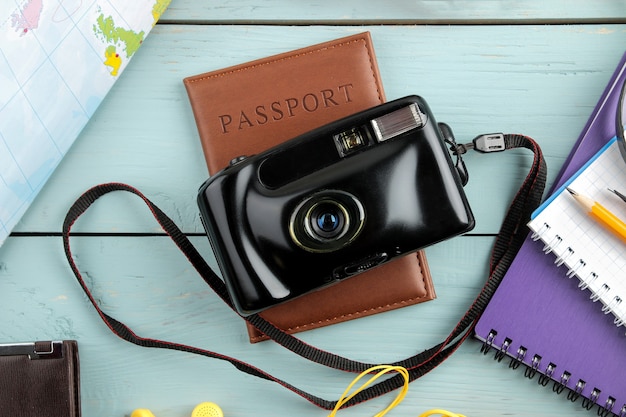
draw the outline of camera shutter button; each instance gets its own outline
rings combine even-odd
[[[240,155],[230,160],[229,165],[230,166],[234,166],[240,163],[249,157],[245,156],[247,155]]]

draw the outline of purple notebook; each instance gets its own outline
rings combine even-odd
[[[475,336],[496,351],[496,358],[503,358],[503,351],[512,358],[512,366],[519,362],[525,365],[527,377],[534,375],[533,367],[539,374],[542,385],[549,385],[557,392],[562,392],[573,400],[579,396],[583,398],[583,405],[589,408],[595,403],[601,408],[598,412],[603,415],[609,410],[620,416],[626,416],[626,339],[624,328],[615,326],[612,315],[604,315],[590,299],[588,294],[578,289],[578,279],[567,279],[565,271],[554,266],[554,258],[543,253],[541,243],[533,241],[528,237],[522,247],[475,328]],[[624,55],[593,113],[555,181],[553,190],[559,187],[605,144],[615,136],[615,115],[621,88],[626,78],[626,55]]]

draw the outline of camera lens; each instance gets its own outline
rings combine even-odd
[[[289,231],[293,241],[299,246],[307,251],[320,253],[336,251],[352,242],[361,231],[365,218],[365,212],[359,200],[351,194],[343,191],[333,190],[326,190],[317,193],[307,198],[298,205],[292,214],[289,225]]]
[[[325,213],[318,217],[317,222],[318,227],[323,231],[327,233],[332,232],[337,229],[337,228],[340,223],[340,218],[333,213],[327,212],[329,213]]]
[[[336,238],[345,232],[347,212],[344,207],[333,201],[324,201],[315,206],[312,207],[310,216],[309,218],[312,234],[324,239],[331,239]]]

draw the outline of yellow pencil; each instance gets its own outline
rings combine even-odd
[[[616,216],[600,204],[588,197],[579,194],[575,191],[569,188],[566,189],[578,203],[587,210],[587,214],[615,235],[622,239],[622,241],[626,243],[626,224]]]

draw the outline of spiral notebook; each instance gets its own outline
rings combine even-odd
[[[585,408],[599,407],[598,414],[626,416],[626,379],[623,374],[626,367],[626,338],[622,327],[615,326],[612,314],[604,315],[597,305],[589,300],[589,295],[578,288],[578,279],[567,279],[565,270],[554,265],[554,257],[545,255],[542,244],[531,240],[530,233],[475,328],[475,337],[483,342],[483,353],[495,352],[494,359],[501,361],[508,356],[507,362],[511,368],[524,367],[526,376],[536,378],[540,384],[575,401],[579,396]],[[626,54],[622,59],[589,120],[556,179],[553,189],[557,190],[615,136],[615,113],[622,83],[626,80]]]
[[[578,288],[591,291],[590,299],[595,302],[601,301],[603,313],[614,313],[614,323],[619,326],[623,325],[626,319],[626,244],[595,222],[574,200],[566,189],[568,187],[597,201],[613,213],[620,217],[626,216],[626,204],[608,189],[621,189],[626,186],[626,164],[622,157],[615,138],[599,152],[575,175],[556,191],[549,200],[533,214],[529,227],[534,232],[533,239],[537,240],[541,239],[544,243],[543,252],[556,256],[555,265],[568,267],[563,273],[570,278],[576,276],[579,280]]]

